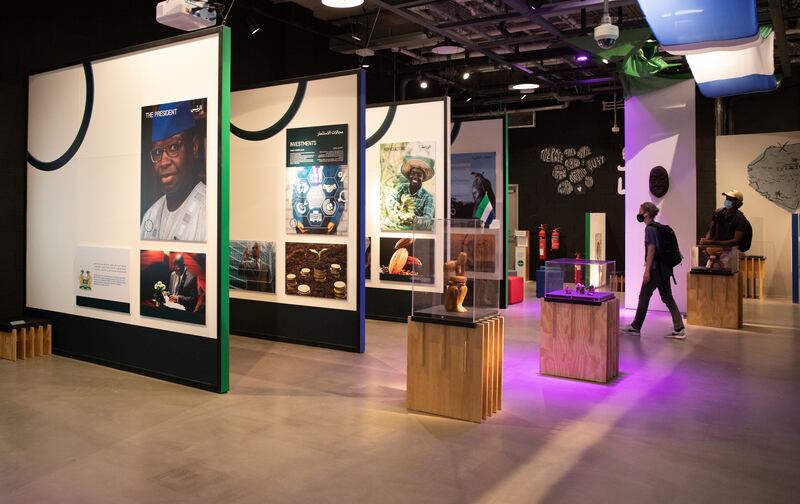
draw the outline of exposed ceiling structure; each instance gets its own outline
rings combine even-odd
[[[494,110],[530,107],[530,102],[546,100],[564,102],[621,92],[617,64],[593,57],[583,60],[587,53],[575,44],[575,37],[591,36],[593,28],[600,23],[604,6],[602,0],[367,0],[363,6],[347,9],[335,9],[323,6],[319,0],[291,0],[313,12],[314,16],[329,23],[330,49],[335,52],[358,55],[361,62],[368,64],[389,59],[400,98],[405,96],[406,87],[424,80],[445,88],[457,109]],[[793,63],[800,63],[800,0],[758,0],[761,24],[773,24],[776,28],[776,71],[789,74]],[[622,31],[646,28],[647,24],[636,0],[609,0],[611,19]],[[671,63],[680,63],[670,72],[689,72],[683,58],[663,53],[664,59]],[[460,54],[442,55],[434,49],[444,43],[464,48]],[[525,95],[509,87],[519,83],[539,84],[539,88]]]

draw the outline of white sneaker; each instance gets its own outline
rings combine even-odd
[[[673,330],[670,335],[666,335],[665,337],[667,338],[680,340],[684,340],[686,339],[686,335],[685,328],[683,328],[679,330]]]

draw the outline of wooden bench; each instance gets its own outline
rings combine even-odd
[[[19,359],[23,359],[52,354],[52,325],[46,321],[29,319],[0,323],[0,358],[15,361]]]

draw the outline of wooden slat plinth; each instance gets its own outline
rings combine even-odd
[[[541,313],[540,372],[542,374],[605,383],[617,376],[619,372],[619,301],[615,298],[596,305],[566,303],[541,300]]]
[[[742,299],[743,277],[742,272],[731,275],[719,275],[697,274],[689,272],[687,278],[687,320],[690,325],[735,329],[742,327]]]
[[[501,409],[504,324],[502,317],[498,316],[478,323],[475,328],[462,327],[408,320],[407,407],[412,410],[476,422],[481,422]]]
[[[23,359],[52,354],[52,327],[49,323],[45,325],[33,325],[29,327],[22,326],[22,327],[11,329],[10,332],[0,331],[0,358],[13,361],[19,359]]]

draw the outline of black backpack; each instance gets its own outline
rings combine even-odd
[[[753,230],[751,225],[745,217],[745,228],[742,239],[739,245],[740,252],[747,252],[751,248],[753,236]]]
[[[656,250],[655,259],[663,265],[673,269],[682,262],[683,257],[681,253],[676,235],[673,229],[668,225],[654,222],[650,224],[656,226],[658,239]]]

